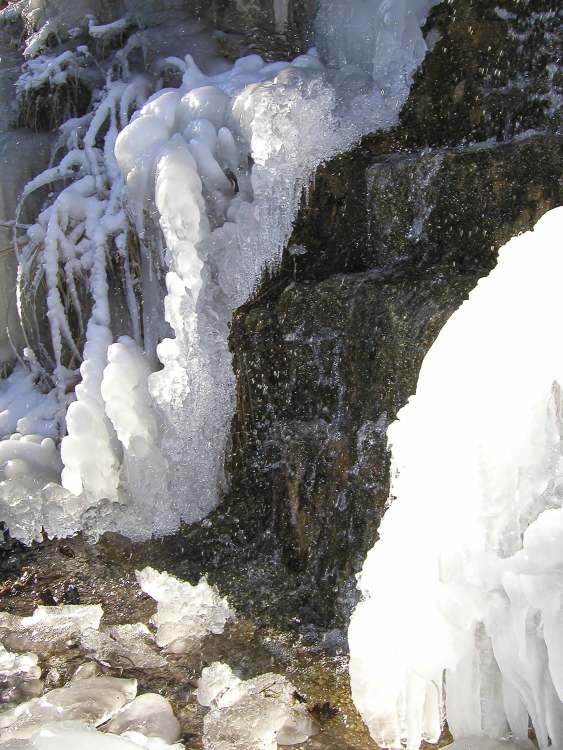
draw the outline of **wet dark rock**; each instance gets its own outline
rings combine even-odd
[[[228,540],[214,560],[223,566],[237,557],[231,543],[242,534],[248,541],[244,555],[249,564],[262,555],[276,555],[291,579],[300,623],[345,624],[356,597],[354,576],[375,539],[389,493],[389,456],[386,445],[386,428],[414,391],[423,358],[442,327],[479,280],[495,266],[497,249],[514,235],[530,228],[544,212],[562,203],[563,139],[557,131],[561,80],[556,41],[560,10],[553,1],[527,3],[454,0],[434,7],[425,30],[435,43],[418,74],[397,128],[365,137],[356,147],[321,166],[303,204],[279,269],[266,275],[254,298],[236,312],[230,340],[237,378],[237,404],[227,465],[232,487],[221,506],[222,536]]]

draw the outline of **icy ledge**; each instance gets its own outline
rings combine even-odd
[[[458,747],[494,747],[485,737],[527,743],[530,719],[540,748],[563,746],[563,599],[563,462],[562,458],[563,302],[560,286],[563,275],[563,206],[544,215],[533,231],[515,237],[500,250],[498,265],[447,323],[423,362],[416,393],[388,431],[392,453],[392,501],[379,529],[380,539],[368,555],[358,584],[364,597],[354,613],[349,632],[353,697],[377,744],[399,748],[402,739],[415,750],[423,739],[437,741],[445,715],[454,738],[473,738]]]

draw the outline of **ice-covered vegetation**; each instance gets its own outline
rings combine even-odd
[[[563,305],[558,283],[563,273],[563,207],[548,212],[531,231],[516,237],[501,249],[497,266],[446,324],[423,362],[416,393],[388,431],[393,463],[392,501],[379,530],[380,539],[369,554],[359,582],[364,598],[354,613],[349,632],[353,696],[375,740],[382,746],[399,747],[403,739],[414,750],[422,739],[438,740],[445,713],[454,738],[473,738],[455,747],[496,748],[492,740],[511,736],[515,742],[527,743],[530,721],[540,748],[559,747],[563,741],[563,665],[561,648],[563,519],[562,498],[562,416],[563,350],[559,344]]]
[[[35,32],[28,38],[26,70],[19,83],[20,96],[47,82],[56,86],[93,57],[101,44],[119,49],[100,60],[106,82],[95,92],[89,112],[62,125],[52,166],[26,185],[21,204],[48,188],[52,191],[37,219],[18,241],[21,316],[27,319],[44,292],[48,339],[42,334],[43,319],[30,326],[37,335],[28,342],[28,355],[41,364],[53,384],[59,407],[60,458],[53,450],[50,480],[29,486],[16,476],[3,485],[1,515],[13,534],[28,542],[45,532],[60,535],[82,528],[94,536],[112,528],[138,538],[174,531],[181,520],[198,521],[216,505],[224,481],[223,460],[234,397],[234,380],[227,340],[231,313],[254,291],[264,270],[279,263],[302,193],[318,164],[365,132],[393,123],[409,89],[411,76],[426,51],[419,24],[433,2],[424,0],[386,12],[384,2],[321,3],[316,26],[320,57],[315,50],[290,62],[265,63],[257,54],[243,57],[231,65],[219,59],[211,35],[198,21],[183,27],[184,57],[170,56],[140,70],[138,58],[150,29],[136,31],[150,20],[151,3],[128,3],[128,16],[100,20],[86,13],[81,2],[71,9],[24,0],[1,13],[7,24],[19,14]],[[52,39],[77,40],[75,51],[49,52]],[[32,475],[34,458],[20,449],[19,465]],[[162,74],[172,70],[179,86],[162,88]],[[69,392],[75,396],[62,420]]]

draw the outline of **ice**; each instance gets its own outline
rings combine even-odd
[[[455,741],[447,746],[451,750],[532,750],[534,744],[529,741],[518,743],[511,742],[506,740],[499,741],[483,736],[470,737]]]
[[[36,654],[28,653],[18,654],[10,652],[0,643],[0,679],[17,676],[23,679],[35,680],[41,676],[41,669],[38,665],[38,658]]]
[[[234,619],[235,615],[226,599],[220,597],[215,588],[209,585],[203,577],[196,587],[165,572],[161,573],[147,566],[141,571],[136,571],[136,577],[143,591],[158,602],[157,612],[151,619],[151,623],[157,627],[156,641],[158,645],[173,653],[180,653],[198,646],[202,639],[209,634],[221,634],[228,622]]]
[[[122,707],[136,696],[137,688],[137,680],[103,676],[72,681],[64,687],[49,691],[40,697],[25,702],[0,714],[0,725],[2,729],[2,736],[0,741],[30,738],[47,723],[59,720],[70,721],[81,721],[93,726],[98,726],[105,723],[117,713]]]
[[[167,142],[170,136],[170,131],[165,113],[160,111],[160,117],[156,114],[146,114],[133,120],[129,127],[121,131],[116,141],[115,150],[115,156],[123,172],[128,174],[135,166],[137,161],[143,157],[149,149]]]
[[[222,697],[225,692],[239,685],[241,680],[234,675],[229,665],[220,662],[216,662],[202,670],[202,674],[198,682],[197,699],[201,706],[209,707]]]
[[[0,611],[0,639],[5,647],[21,651],[30,651],[40,654],[50,650],[64,649],[79,640],[82,631],[89,629],[98,629],[103,613],[102,607],[98,605],[63,605],[59,606],[38,606],[31,616],[23,617]]]
[[[150,27],[130,35],[121,49],[100,64],[107,78],[88,115],[61,127],[59,143],[62,158],[29,183],[23,195],[26,202],[48,185],[51,197],[23,240],[19,259],[22,279],[44,279],[56,391],[60,404],[73,377],[81,379],[66,415],[67,432],[61,443],[62,473],[44,488],[42,479],[32,487],[18,479],[4,489],[10,531],[25,541],[84,529],[93,538],[110,529],[137,539],[174,532],[181,522],[198,522],[215,507],[226,484],[224,457],[234,407],[235,381],[227,338],[233,313],[255,290],[266,268],[275,270],[290,235],[303,192],[319,164],[369,131],[393,124],[408,93],[411,78],[426,49],[420,28],[431,1],[384,3],[377,0],[321,2],[316,27],[318,53],[314,50],[291,61],[265,62],[259,55],[248,55],[231,64],[217,59],[217,44],[199,22],[187,23],[164,40]],[[120,36],[131,23],[150,26],[161,6],[139,0],[113,10],[99,0],[87,8],[81,0],[69,11],[60,0],[26,2],[19,11],[37,31],[26,47],[32,81],[59,80],[88,56],[82,44],[76,56],[38,57],[51,32],[68,41],[75,27],[98,40]],[[121,338],[112,318],[108,256],[121,268],[132,339]],[[183,75],[180,87],[156,90],[149,65],[143,76],[135,74],[135,54],[168,55],[154,67],[158,71],[171,65]],[[281,29],[287,22],[288,4],[283,0],[275,4],[276,23]],[[140,270],[131,261],[131,235],[138,247]],[[82,293],[88,293],[92,308],[83,310]]]
[[[122,708],[107,725],[106,730],[115,734],[122,734],[126,732],[136,732],[148,737],[155,737],[163,739],[167,743],[172,744],[181,738],[180,725],[174,714],[169,701],[159,694],[147,693],[139,696]]]
[[[35,434],[45,437],[58,438],[60,431],[61,406],[54,391],[43,393],[38,386],[38,377],[19,363],[7,378],[0,381],[0,438],[6,438],[16,433],[22,435]]]
[[[83,750],[134,750],[140,747],[146,750],[184,750],[184,746],[180,744],[170,745],[160,738],[146,738],[143,734],[131,732],[123,736],[101,732],[79,721],[66,720],[54,723],[47,723],[26,741],[15,740],[4,742],[0,741],[0,746],[5,750],[75,750],[79,748]]]
[[[444,701],[449,728],[455,738],[512,736],[514,742],[526,742],[531,721],[540,749],[563,743],[563,653],[561,648],[563,511],[562,401],[563,351],[558,345],[563,308],[558,282],[563,272],[563,207],[546,213],[532,231],[515,237],[499,251],[498,266],[482,281],[444,327],[422,364],[417,390],[388,432],[392,455],[392,501],[379,529],[379,539],[366,559],[359,583],[363,598],[353,616],[349,632],[353,697],[377,744],[396,747],[404,739],[410,749],[418,748],[422,737],[434,742],[440,734]]]
[[[166,660],[158,654],[152,646],[154,640],[148,628],[142,623],[118,625],[103,631],[91,628],[85,629],[81,635],[80,642],[81,649],[86,653],[94,657],[97,661],[115,666],[132,667],[140,669],[159,669],[166,665]]]
[[[304,705],[297,700],[295,687],[283,675],[265,674],[244,682],[231,680],[231,687],[225,690],[227,682],[223,682],[223,691],[211,701],[211,709],[204,719],[204,750],[275,750],[280,745],[289,746],[303,743],[316,732],[315,726]],[[215,691],[214,678],[222,674],[228,679],[229,668],[225,665],[216,663],[202,676],[204,691]]]

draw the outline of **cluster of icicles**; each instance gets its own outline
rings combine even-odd
[[[157,612],[150,620],[151,629],[142,622],[102,627],[103,610],[100,605],[38,606],[32,616],[21,617],[0,611],[0,699],[4,706],[0,716],[0,749],[7,750],[74,750],[79,747],[95,750],[184,750],[182,727],[169,701],[159,693],[137,693],[137,679],[111,675],[140,670],[146,675],[177,675],[181,656],[200,649],[203,639],[222,634],[228,622],[236,617],[228,603],[203,578],[196,586],[148,567],[136,574],[140,588],[158,602]],[[317,730],[305,706],[296,699],[295,687],[282,675],[270,673],[242,681],[226,663],[216,662],[203,669],[196,692],[188,698],[209,709],[204,717],[203,742],[204,750],[276,750],[279,745],[302,744]],[[65,684],[58,669],[49,665],[51,656],[61,666],[60,655],[71,648],[85,660]]]
[[[359,583],[365,598],[353,615],[349,633],[353,698],[379,745],[397,747],[407,739],[410,750],[417,750],[423,738],[433,743],[439,738],[445,717],[455,739],[469,738],[462,747],[492,749],[490,739],[510,738],[519,745],[534,747],[528,738],[530,725],[540,748],[561,747],[563,739],[563,349],[560,344],[563,305],[559,282],[563,278],[563,207],[548,212],[532,231],[513,238],[500,252],[498,265],[447,323],[423,363],[416,393],[388,431],[393,463],[392,501],[379,529],[380,539],[368,555]]]
[[[36,380],[48,360],[55,389],[38,401],[31,382],[19,367],[0,392],[0,407],[10,425],[1,444],[0,499],[3,519],[12,535],[24,541],[85,530],[92,536],[114,529],[136,539],[174,532],[182,521],[198,521],[214,508],[224,483],[224,452],[234,405],[234,377],[227,339],[231,313],[253,293],[265,269],[276,265],[288,239],[303,189],[320,161],[350,144],[361,132],[393,123],[426,48],[419,25],[433,3],[424,0],[389,11],[384,3],[372,0],[367,24],[365,1],[348,4],[321,3],[316,30],[324,62],[314,49],[290,62],[265,63],[257,54],[243,57],[232,65],[209,58],[205,73],[189,54],[160,61],[155,71],[173,70],[181,85],[167,89],[138,72],[131,61],[143,48],[143,32],[132,33],[107,67],[105,87],[95,94],[90,112],[61,126],[55,164],[28,184],[21,200],[61,185],[19,244],[22,318],[33,321],[36,297],[45,289],[50,345],[34,342],[25,350],[25,366]],[[56,30],[49,21],[33,35],[26,49],[28,60],[18,91],[61,83],[92,58],[86,45],[50,57],[45,42]],[[90,20],[84,32],[97,42],[127,33],[128,21],[99,25]],[[366,58],[361,65],[352,39],[361,35]],[[195,22],[185,41],[189,52],[191,37],[201,39],[202,25]],[[23,0],[2,14],[25,13],[30,2]],[[115,300],[115,268],[120,277],[121,308]],[[32,402],[38,419],[29,420],[23,399]],[[13,391],[23,379],[29,387],[18,395]],[[33,326],[41,337],[43,319]]]

